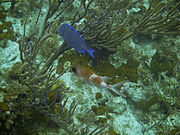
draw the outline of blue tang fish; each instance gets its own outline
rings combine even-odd
[[[65,23],[61,25],[60,28],[57,29],[58,32],[61,37],[62,37],[69,47],[73,48],[77,51],[81,53],[85,53],[87,52],[91,57],[95,59],[94,54],[93,56],[93,52],[95,52],[95,50],[94,50],[89,47],[85,45],[86,43],[82,37],[80,35],[71,25]]]

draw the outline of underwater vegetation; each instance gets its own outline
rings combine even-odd
[[[0,40],[2,40],[7,39],[5,40],[9,39],[13,41],[16,41],[16,36],[15,38],[14,32],[12,28],[12,22],[10,21],[5,21],[7,15],[6,14],[7,11],[2,8],[1,10],[0,8],[0,20],[2,23],[0,25]]]
[[[127,80],[134,83],[139,83],[140,85],[131,88],[137,90],[143,84],[143,88],[152,91],[146,93],[146,99],[134,100],[128,90],[125,93],[130,103],[147,114],[153,115],[159,108],[164,117],[159,117],[158,122],[157,121],[148,128],[144,129],[144,133],[153,128],[160,134],[169,134],[174,135],[179,133],[180,126],[172,123],[173,129],[167,129],[162,123],[175,114],[179,116],[180,105],[179,62],[179,54],[175,54],[177,50],[169,49],[171,45],[154,47],[156,51],[152,56],[151,60],[147,65],[148,56],[138,54],[136,49],[125,44],[130,42],[132,37],[142,35],[145,37],[150,37],[158,42],[162,39],[166,45],[166,35],[174,38],[180,34],[179,12],[180,2],[175,0],[169,0],[165,1],[157,0],[149,0],[146,7],[143,0],[82,0],[78,1],[70,0],[0,0],[0,47],[5,49],[7,40],[11,40],[18,43],[20,52],[19,61],[12,65],[10,70],[8,70],[4,73],[0,73],[0,77],[6,82],[0,85],[0,134],[10,134],[14,135],[29,134],[38,134],[40,131],[46,133],[43,128],[60,130],[61,134],[80,135],[96,135],[98,134],[115,135],[119,134],[109,122],[112,117],[109,114],[115,111],[106,106],[106,102],[102,102],[104,97],[99,91],[93,98],[99,103],[90,105],[90,110],[94,118],[99,118],[88,124],[87,119],[92,118],[80,114],[76,115],[76,111],[79,105],[76,98],[68,97],[71,92],[64,82],[61,78],[71,68],[77,65],[88,67],[97,73],[103,76],[107,76],[112,78],[111,83],[116,83],[120,81]],[[95,50],[94,56],[96,61],[86,54],[81,54],[71,49],[58,35],[57,29],[65,22],[75,28],[85,41],[88,46]],[[113,56],[117,51],[121,47],[122,54],[127,60],[118,67],[113,66],[109,59],[109,55]],[[22,33],[13,29],[14,21],[8,18],[20,19],[21,25]],[[67,68],[63,66],[67,61],[71,63]],[[178,44],[173,44],[172,47],[178,47]],[[75,122],[75,116],[79,123]],[[157,88],[156,86],[157,81],[159,83]],[[163,128],[158,129],[159,125]],[[9,3],[9,7],[5,6]]]

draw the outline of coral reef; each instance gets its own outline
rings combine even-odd
[[[180,2],[176,0],[168,0],[164,1],[156,0],[83,0],[78,1],[70,0],[0,0],[0,51],[1,55],[0,60],[0,134],[52,134],[95,135],[99,134],[114,135],[122,134],[127,135],[169,134],[174,135],[180,133],[180,112],[180,80],[180,43],[179,38],[180,34],[179,11]],[[124,80],[130,81],[119,88],[118,89],[125,95],[119,96],[112,92],[109,99],[100,89],[85,83],[74,76],[70,69],[75,65],[80,65],[89,68],[94,72],[101,76],[112,77],[106,82],[109,84],[114,84]],[[62,23],[67,23],[73,26],[85,40],[87,45],[96,50],[95,55],[96,60],[85,54],[81,54],[68,47],[58,34],[57,29]]]

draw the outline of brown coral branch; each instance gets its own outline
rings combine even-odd
[[[33,56],[36,56],[38,52],[43,45],[45,41],[49,38],[53,36],[50,32],[49,34],[46,35],[40,39],[36,46],[38,47],[34,50],[34,52]]]
[[[88,8],[89,8],[89,6],[92,4],[93,0],[90,0],[87,5],[86,7],[84,3],[84,12],[83,15],[80,15],[79,12],[76,12],[74,16],[71,25],[73,26],[76,23],[79,22],[80,20],[83,19],[87,14],[88,13]],[[79,16],[77,20],[76,17]],[[85,3],[85,2],[84,2]]]
[[[180,32],[176,29],[179,25],[179,23],[177,19],[179,15],[178,11],[177,11],[180,4],[180,2],[176,3],[171,2],[167,3],[164,6],[163,2],[159,2],[154,8],[152,8],[153,0],[151,0],[150,3],[149,8],[147,9],[145,14],[143,15],[141,20],[134,30],[134,32],[136,32],[146,34],[164,34],[162,35],[171,34],[180,34]],[[162,14],[163,10],[167,10],[167,13],[163,13]]]
[[[122,5],[123,2],[127,2],[125,1],[116,1],[116,2],[109,5],[107,4],[101,14],[97,15],[94,15],[93,19],[92,20],[90,16],[89,19],[85,23],[85,28],[81,32],[85,34],[83,36],[88,45],[94,47],[102,48],[106,49],[110,51],[116,51],[116,48],[119,43],[133,35],[133,32],[130,32],[126,27],[126,26],[128,23],[131,15],[128,16],[124,18],[124,11],[132,7],[132,5],[133,5],[140,1],[138,0],[134,2],[132,2],[130,1],[124,9],[121,10],[123,11],[117,11],[116,9],[117,5]],[[122,22],[122,17],[124,20]]]

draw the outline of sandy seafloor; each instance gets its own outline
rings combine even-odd
[[[107,108],[108,108],[110,117],[107,121],[108,124],[112,126],[115,131],[119,134],[126,135],[156,135],[159,130],[158,125],[153,127],[158,121],[162,128],[167,129],[170,131],[176,127],[180,127],[180,115],[178,110],[174,112],[164,120],[162,120],[165,116],[159,108],[160,108],[158,104],[154,104],[149,108],[145,108],[147,111],[137,107],[135,104],[144,101],[148,100],[147,94],[152,92],[161,93],[165,98],[173,103],[174,98],[169,95],[164,93],[160,80],[155,81],[154,79],[151,86],[145,85],[143,83],[144,78],[150,79],[150,73],[140,64],[138,68],[138,72],[139,76],[137,82],[138,83],[131,82],[127,82],[121,87],[121,91],[125,91],[129,94],[129,99],[120,96],[116,96],[110,95],[110,101],[105,103]],[[67,71],[60,79],[64,81],[66,87],[70,88],[71,93],[70,91],[66,96],[70,97],[68,101],[69,106],[73,99],[76,100],[78,105],[75,111],[74,123],[78,125],[80,124],[75,115],[80,115],[84,116],[87,115],[91,116],[91,107],[98,104],[98,102],[106,101],[108,96],[99,88],[92,86],[86,84],[82,82],[71,72]],[[14,63],[20,62],[19,52],[19,48],[18,43],[7,39],[5,48],[0,45],[0,86],[4,87],[6,83],[4,74],[10,70]],[[147,65],[150,65],[152,58],[155,54],[158,48],[158,45],[161,46],[155,39],[151,39],[142,37],[143,40],[138,40],[138,42],[134,42],[134,37],[127,40],[123,45],[134,50],[134,53],[128,55],[132,55],[142,63],[142,57],[148,58],[146,62]],[[172,37],[165,36],[163,43],[165,48],[167,47],[171,50],[173,50],[173,53],[177,55],[177,64],[174,71],[176,75],[172,77],[165,76],[167,71],[160,73],[165,79],[164,83],[171,81],[177,86],[179,86],[179,72],[180,68],[178,62],[180,62],[180,36],[176,36]],[[116,68],[120,67],[123,63],[127,63],[127,59],[122,55],[121,46],[117,48],[117,53],[111,54],[107,60]],[[22,35],[23,31],[23,27],[19,19],[12,18],[7,16],[6,21],[13,21],[13,28],[14,32],[18,35]],[[45,131],[48,134],[67,134],[62,132],[62,130],[56,131],[52,130],[46,131],[41,130],[41,127],[39,127],[39,134],[43,134]],[[102,92],[103,98],[99,101],[94,98],[97,92]],[[95,120],[101,117],[105,118],[105,115],[95,116]],[[67,61],[64,65],[65,66],[72,64]],[[173,90],[173,86],[169,86],[169,90]],[[94,129],[95,125],[91,125],[90,129]],[[3,5],[8,9],[8,4]],[[0,41],[0,44],[4,43],[4,41]],[[43,13],[47,10],[43,9]],[[40,62],[42,57],[39,57]],[[28,22],[26,26],[29,26]],[[137,38],[141,39],[141,37]],[[168,57],[168,53],[166,57]]]

